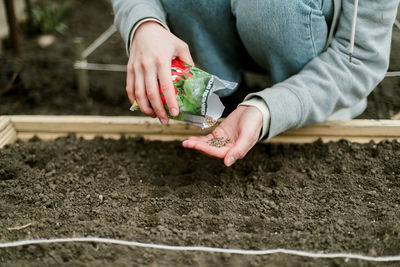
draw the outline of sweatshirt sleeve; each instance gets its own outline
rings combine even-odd
[[[163,25],[167,25],[166,20],[166,14],[160,1],[158,0],[129,0],[131,1],[123,0],[111,0],[115,16],[115,20],[114,22],[119,30],[124,41],[126,46],[127,52],[129,56],[130,39],[131,33],[134,28],[136,24],[147,18],[152,18],[159,22]]]
[[[286,130],[324,121],[336,112],[355,106],[365,99],[368,95],[384,77],[389,65],[389,60],[392,30],[397,11],[399,0],[388,0],[383,2],[374,0],[364,0],[359,2],[356,30],[355,47],[352,62],[349,61],[349,51],[354,5],[354,0],[343,0],[342,7],[337,30],[330,46],[327,50],[312,60],[297,74],[284,81],[264,90],[247,96],[246,100],[256,97],[263,98],[270,112],[270,127],[268,133],[263,137],[270,138]]]

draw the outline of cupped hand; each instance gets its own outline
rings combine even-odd
[[[255,107],[242,105],[232,112],[212,133],[205,136],[192,136],[183,142],[183,146],[187,148],[191,148],[213,157],[224,159],[224,164],[228,167],[235,163],[238,159],[242,159],[257,142],[262,128],[263,119],[261,111]],[[212,140],[216,140],[216,137],[223,142],[228,141],[227,145],[220,146],[213,144]]]
[[[158,23],[153,21],[142,23],[136,31],[131,44],[129,60],[127,66],[126,92],[132,104],[135,100],[144,114],[154,117],[158,117],[161,123],[165,125],[169,120],[160,94],[159,85],[164,96],[166,104],[171,115],[175,117],[179,114],[179,108],[176,99],[175,90],[173,86],[171,75],[171,61],[175,58],[179,58],[189,64],[194,65],[187,44],[168,31]]]

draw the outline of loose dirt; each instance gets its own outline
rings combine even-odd
[[[0,238],[1,242],[21,239],[84,236],[95,236],[176,245],[196,245],[231,248],[252,249],[285,248],[332,252],[349,252],[375,256],[400,254],[400,144],[396,142],[371,143],[362,145],[343,141],[325,144],[285,145],[259,144],[243,159],[230,168],[224,167],[222,160],[213,159],[191,150],[185,149],[177,142],[150,142],[139,139],[106,140],[99,138],[89,141],[70,136],[48,143],[34,138],[29,142],[10,145],[0,150]],[[131,266],[205,266],[374,266],[379,265],[356,260],[332,259],[328,260],[304,258],[284,255],[258,256],[247,256],[165,251],[125,247],[114,245],[73,243],[69,244],[34,245],[0,250],[0,263],[9,266],[31,265],[90,266],[108,265]],[[383,266],[399,266],[395,262]]]

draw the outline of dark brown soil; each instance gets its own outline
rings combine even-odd
[[[400,254],[400,144],[396,142],[371,143],[362,145],[344,141],[324,144],[320,142],[304,145],[285,145],[259,144],[242,160],[230,168],[224,167],[223,162],[184,148],[177,142],[150,142],[138,139],[105,140],[101,138],[89,141],[70,136],[49,143],[34,139],[27,143],[17,143],[0,150],[0,241],[39,238],[84,236],[96,236],[155,243],[249,249],[286,248],[330,252],[349,252],[375,256]],[[379,265],[363,261],[338,259],[324,260],[282,255],[260,256],[247,256],[165,251],[125,247],[114,245],[73,243],[69,244],[34,245],[0,250],[0,263],[9,266],[33,265],[98,266],[104,265],[137,266],[179,266],[183,265],[196,266],[374,266]],[[11,231],[6,229],[28,223],[34,223],[25,229]],[[394,263],[388,263],[383,266],[399,266]]]
[[[23,43],[24,51],[24,61],[18,61],[12,58],[9,51],[5,51],[0,57],[0,114],[76,114],[99,115],[132,115],[133,113],[129,111],[130,105],[125,93],[125,73],[89,71],[90,87],[90,93],[89,98],[80,98],[75,85],[73,67],[74,57],[73,42],[75,37],[83,37],[85,46],[90,44],[113,23],[113,14],[108,0],[72,0],[72,8],[67,12],[64,22],[70,27],[63,35],[57,34],[56,42],[51,46],[44,49],[39,47],[36,36],[25,35]],[[125,51],[125,47],[120,35],[116,33],[89,57],[88,61],[94,63],[125,64],[128,59]],[[11,89],[4,93],[4,90],[16,70],[19,74]]]
[[[23,62],[18,62],[11,58],[8,51],[0,56],[0,114],[83,114],[106,115],[131,115],[136,114],[129,111],[129,102],[125,94],[125,73],[90,71],[90,95],[88,99],[81,99],[78,95],[73,76],[73,39],[78,36],[84,38],[84,43],[88,45],[110,26],[114,20],[109,2],[105,0],[72,0],[72,7],[64,22],[69,26],[69,30],[63,35],[58,35],[55,44],[48,48],[42,49],[37,45],[36,37],[24,36],[24,46],[25,58]],[[386,78],[374,91],[368,99],[369,107],[360,118],[388,118],[400,112],[400,77]],[[89,57],[89,62],[99,63],[126,64],[127,58],[123,42],[119,34],[115,34],[112,38]],[[392,49],[390,71],[400,71],[400,29],[394,28],[393,33]],[[4,90],[16,70],[20,70],[19,75],[11,89],[5,93]]]

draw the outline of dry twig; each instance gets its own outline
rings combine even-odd
[[[24,229],[30,226],[31,225],[33,224],[31,223],[27,223],[29,224],[21,225],[23,226],[13,227],[7,228],[7,230],[11,231],[20,230]]]
[[[12,76],[10,80],[7,84],[4,89],[0,91],[0,95],[2,95],[6,93],[11,90],[14,83],[19,74],[19,71],[15,71]]]

